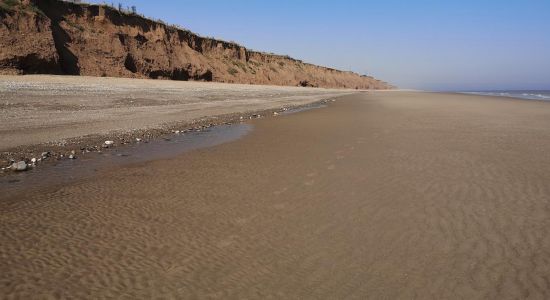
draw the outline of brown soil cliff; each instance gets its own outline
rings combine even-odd
[[[234,43],[199,36],[189,31],[174,27],[133,14],[121,12],[108,6],[70,3],[56,0],[18,0],[0,0],[0,74],[59,74],[185,80],[218,81],[216,82],[322,87],[333,88],[388,89],[390,85],[374,78],[305,63],[289,57],[253,51]]]

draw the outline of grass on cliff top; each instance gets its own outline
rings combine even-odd
[[[34,5],[33,4],[27,5],[22,5],[19,0],[0,0],[0,10],[9,11],[17,11],[17,10],[36,13],[45,16],[44,12]]]
[[[12,11],[13,10],[15,10],[20,3],[18,0],[1,0],[0,3],[0,9]]]

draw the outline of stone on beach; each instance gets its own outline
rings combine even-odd
[[[112,145],[114,145],[114,141],[107,140],[107,142],[106,140],[102,146],[102,148],[108,148]]]
[[[26,162],[24,161],[21,161],[14,163],[11,165],[11,169],[14,171],[23,171],[27,170],[28,166]]]

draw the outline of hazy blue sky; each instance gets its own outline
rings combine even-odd
[[[178,24],[199,34],[235,41],[252,49],[285,54],[308,62],[371,75],[405,88],[453,90],[508,89],[550,89],[550,0],[431,0],[324,1],[277,0],[265,1],[227,0],[175,1],[125,0],[120,2],[127,6],[136,5],[139,12],[151,17],[162,19],[169,23]]]

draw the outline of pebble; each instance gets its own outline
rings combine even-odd
[[[11,169],[14,171],[23,171],[27,170],[27,166],[28,167],[25,161],[20,161],[16,163],[14,163],[11,165]]]
[[[105,141],[104,144],[107,145],[113,145],[114,143],[114,141],[113,141],[107,140],[109,141]]]
[[[136,138],[136,140],[135,138],[136,142],[140,142],[143,140],[140,138]]]

